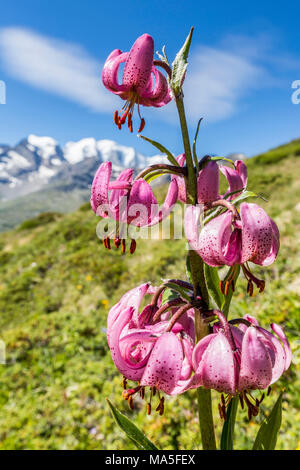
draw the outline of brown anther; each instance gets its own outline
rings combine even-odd
[[[121,243],[122,245],[122,253],[123,255],[126,251],[126,243],[125,239],[122,239]]]
[[[119,125],[119,117],[117,109],[114,113],[114,121],[116,125]]]
[[[259,411],[259,408],[257,406],[253,406],[252,410],[252,414],[254,417],[258,415]]]
[[[123,375],[122,385],[124,390],[126,390],[127,386],[127,380]]]
[[[156,388],[154,387],[152,387],[152,396],[155,396],[156,394]]]
[[[114,246],[118,249],[121,244],[121,242],[119,238],[117,237],[113,239],[114,245]]]
[[[248,281],[248,285],[247,292],[251,298],[253,295],[253,283],[250,281]]]
[[[227,418],[226,408],[224,404],[222,407],[222,409],[224,420],[228,419]]]
[[[151,415],[151,403],[147,403],[146,408],[147,415]]]
[[[221,395],[221,399],[222,405],[225,405],[226,402],[225,401],[224,395],[222,393]]]
[[[220,289],[223,294],[224,294],[224,289],[225,285],[224,287],[224,281],[221,280],[220,283]]]
[[[133,404],[133,399],[132,395],[128,397],[128,405],[131,410],[132,410],[134,409]]]
[[[156,411],[158,411],[161,417],[163,415],[164,411],[164,398],[163,396],[160,400],[159,404],[156,409]]]
[[[138,133],[142,132],[145,126],[145,120],[143,117],[141,120],[140,126],[138,130]]]
[[[265,281],[263,280],[261,280],[258,286],[259,290],[260,293],[264,291],[265,287]]]
[[[107,239],[105,236],[102,240],[104,247],[107,248]]]
[[[230,284],[232,291],[233,292],[235,292],[235,284],[234,279],[231,279]]]
[[[139,394],[142,400],[143,398],[144,400],[145,393],[145,389],[146,388],[142,387],[139,392]]]
[[[133,131],[132,120],[132,116],[131,112],[129,112],[127,118],[127,124],[129,129],[132,134]]]
[[[251,420],[252,416],[252,407],[248,406],[248,416],[249,422]]]
[[[227,281],[225,282],[224,295],[227,296],[228,294],[230,283],[231,282]]]
[[[110,239],[108,236],[106,239],[106,247],[109,251],[111,248]]]
[[[133,254],[135,252],[137,244],[136,245],[136,240],[132,239],[131,242],[130,249],[130,253]]]
[[[267,396],[269,396],[271,392],[271,386],[268,387]]]

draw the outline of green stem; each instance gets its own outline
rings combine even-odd
[[[204,450],[217,450],[214,430],[214,426],[212,413],[212,409],[211,390],[200,387],[197,389],[198,407],[198,413],[199,417],[200,429],[202,440],[202,445]]]
[[[187,202],[191,204],[197,204],[197,180],[193,161],[188,130],[186,119],[184,106],[182,93],[176,97],[176,104],[179,116],[181,128],[184,147],[186,163],[188,172],[187,179],[188,182],[187,187]]]
[[[187,182],[186,187],[187,203],[195,205],[197,202],[197,180],[191,148],[186,119],[182,93],[175,98],[179,116],[183,141],[184,147],[187,170]],[[197,389],[199,423],[203,449],[208,450],[216,449],[216,444],[212,412],[211,391],[201,387]],[[209,309],[209,296],[205,280],[204,269],[204,264],[202,258],[192,249],[189,253],[190,265],[194,290],[194,295],[200,293],[201,297]],[[196,341],[198,341],[209,333],[209,327],[202,320],[200,311],[195,310],[195,319]]]

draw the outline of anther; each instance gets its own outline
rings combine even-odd
[[[110,239],[108,236],[106,239],[106,248],[110,250],[111,248]]]
[[[114,244],[114,246],[118,249],[121,244],[121,242],[119,238],[117,237],[116,236],[113,240]]]
[[[132,395],[128,397],[128,405],[131,410],[132,410],[134,409],[133,404],[133,399]]]
[[[141,120],[140,126],[138,130],[138,133],[142,132],[145,126],[145,120],[143,117]]]
[[[268,387],[267,396],[269,396],[271,392],[271,386]]]
[[[122,239],[121,244],[122,242],[122,253],[123,255],[126,251],[126,243],[125,239]]]
[[[122,385],[124,390],[126,390],[127,386],[127,380],[123,375]]]
[[[225,285],[224,287],[224,281],[220,281],[220,289],[223,294],[224,294],[224,289]]]
[[[107,240],[105,236],[102,240],[104,247],[107,248]]]
[[[137,244],[136,245],[136,240],[132,239],[131,242],[130,249],[130,253],[133,254],[135,252]]]
[[[144,400],[145,393],[145,389],[146,388],[142,387],[139,392],[139,394],[142,400],[143,398]]]
[[[147,403],[146,408],[147,415],[151,415],[151,404],[149,403]]]
[[[230,283],[231,282],[227,281],[225,282],[224,295],[227,296],[228,294]]]
[[[117,126],[119,125],[119,117],[117,109],[114,113],[114,121]]]

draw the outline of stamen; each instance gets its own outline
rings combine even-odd
[[[119,117],[117,109],[114,113],[114,121],[117,126],[119,125]]]
[[[113,239],[114,245],[117,249],[119,248],[121,244],[121,239],[120,241],[119,237],[116,237]]]
[[[126,250],[126,243],[125,239],[122,239],[121,244],[122,242],[122,254],[125,254]]]
[[[267,396],[269,396],[271,392],[271,386],[268,387]]]
[[[139,394],[142,400],[143,398],[144,400],[145,393],[145,389],[146,388],[142,387],[139,392]]]
[[[134,409],[133,404],[133,398],[134,397],[130,396],[128,398],[128,405],[131,410],[132,410]]]
[[[145,126],[145,120],[143,117],[141,120],[140,126],[138,130],[138,133],[141,133],[143,130]]]
[[[146,408],[147,415],[151,415],[151,403],[147,403]]]
[[[122,385],[124,390],[126,390],[127,386],[127,380],[125,376],[123,376]]]
[[[135,252],[137,244],[136,245],[136,240],[132,239],[130,247],[130,253],[133,254]]]

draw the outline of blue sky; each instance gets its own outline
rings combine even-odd
[[[250,156],[300,136],[300,105],[291,104],[292,82],[300,79],[300,51],[299,6],[263,0],[250,2],[230,1],[207,2],[196,0],[166,0],[111,2],[96,0],[15,0],[1,5],[0,32],[0,79],[6,83],[7,103],[0,106],[0,143],[14,144],[30,133],[53,136],[63,145],[66,141],[90,137],[112,139],[122,144],[134,146],[143,153],[150,155],[156,152],[150,145],[138,139],[125,128],[120,132],[113,123],[113,111],[122,106],[121,100],[104,89],[100,79],[102,66],[108,54],[115,48],[127,51],[138,36],[146,32],[154,37],[156,51],[166,45],[168,57],[172,60],[193,24],[195,28],[187,77],[184,89],[191,135],[199,117],[204,117],[198,143],[198,155],[207,153],[226,154],[233,152],[243,152]],[[175,153],[181,153],[182,149],[175,108],[173,103],[159,110],[143,109],[143,115],[147,122],[144,134],[163,143]]]

